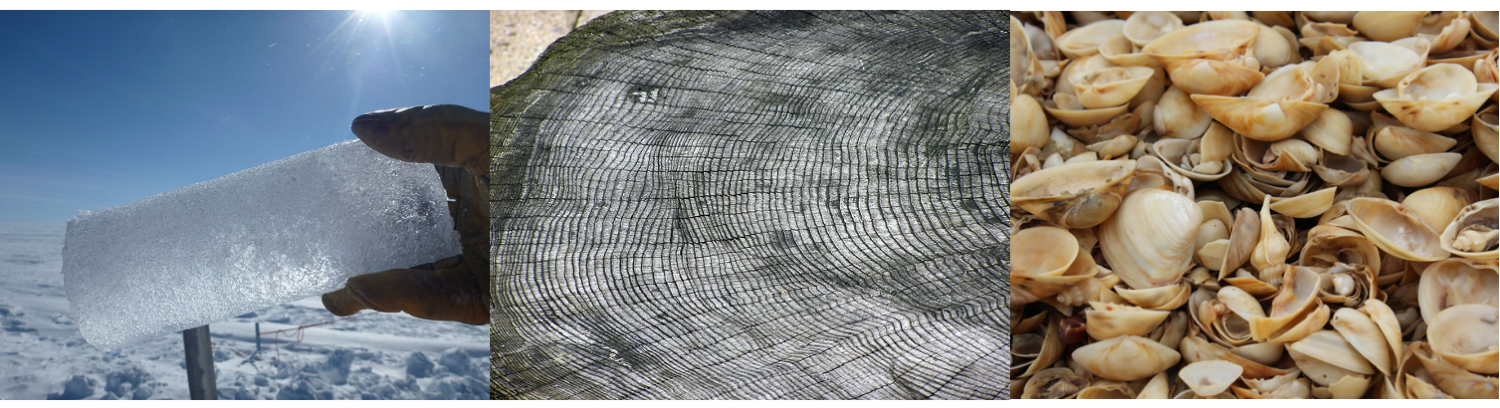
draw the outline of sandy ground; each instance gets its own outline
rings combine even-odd
[[[609,10],[562,10],[536,11],[492,10],[490,14],[490,87],[501,85],[522,74],[552,42],[591,20],[609,12]]]

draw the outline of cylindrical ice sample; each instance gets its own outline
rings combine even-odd
[[[65,286],[73,317],[87,341],[106,350],[131,342],[219,321],[269,306],[336,290],[351,276],[418,265],[459,254],[461,250],[439,178],[432,165],[402,162],[381,155],[354,139],[120,206],[95,212],[83,211],[68,223],[63,254]]]

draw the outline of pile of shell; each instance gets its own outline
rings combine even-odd
[[[1017,12],[1011,22],[1013,183],[1012,298],[1015,315],[1012,394],[1026,398],[1497,398],[1497,306],[1500,302],[1497,209],[1496,11],[1482,12]]]

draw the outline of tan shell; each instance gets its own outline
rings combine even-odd
[[[1452,222],[1443,230],[1440,240],[1442,248],[1451,253],[1468,258],[1482,260],[1495,260],[1500,254],[1497,250],[1497,240],[1500,240],[1500,213],[1500,199],[1492,198],[1465,206],[1455,215]]]
[[[1165,138],[1180,138],[1189,139],[1201,137],[1214,121],[1210,116],[1197,107],[1196,103],[1180,88],[1172,86],[1163,93],[1155,108],[1152,125],[1155,132]]]
[[[1203,143],[1218,143],[1205,139],[1170,139],[1162,138],[1152,145],[1151,152],[1155,154],[1165,163],[1181,174],[1196,181],[1212,181],[1224,177],[1229,173],[1231,165],[1229,161],[1227,152],[1210,152],[1203,149]],[[1216,159],[1212,156],[1223,154]]]
[[[1077,239],[1065,229],[1061,228],[1044,226],[1023,229],[1014,233],[1012,237],[1011,254],[1013,273],[1032,276],[1056,276],[1064,274],[1077,256],[1079,249]]]
[[[1134,46],[1142,47],[1163,35],[1184,27],[1183,21],[1175,15],[1169,12],[1157,11],[1143,11],[1134,13],[1128,17],[1123,29],[1123,33]]]
[[[1241,366],[1244,370],[1243,377],[1249,379],[1260,379],[1289,374],[1296,371],[1293,369],[1284,369],[1267,366],[1234,354],[1224,347],[1210,342],[1199,336],[1190,335],[1183,339],[1180,346],[1182,359],[1190,363],[1213,360],[1224,360]]]
[[[1361,33],[1375,41],[1389,42],[1409,37],[1415,35],[1427,11],[1362,11],[1355,15],[1352,21],[1352,26]]]
[[[1191,284],[1185,280],[1181,280],[1177,284],[1145,289],[1131,289],[1123,285],[1114,286],[1114,291],[1121,298],[1136,306],[1153,310],[1174,310],[1186,303],[1192,291]]]
[[[1345,155],[1339,155],[1328,152],[1323,157],[1321,163],[1312,165],[1313,171],[1328,185],[1347,188],[1358,186],[1366,181],[1372,173],[1366,164],[1351,156]]]
[[[1224,360],[1209,360],[1191,363],[1179,370],[1179,376],[1198,396],[1215,396],[1223,392],[1240,377],[1244,370],[1241,366]]]
[[[1467,304],[1484,304],[1492,306],[1500,305],[1500,271],[1491,258],[1488,263],[1484,260],[1460,258],[1451,258],[1428,265],[1422,273],[1418,287],[1418,299],[1423,320],[1431,323],[1441,311],[1455,306]]]
[[[1492,42],[1496,40],[1497,36],[1497,19],[1497,11],[1474,11],[1469,13],[1471,22],[1471,29],[1477,35],[1487,38]]]
[[[1098,45],[1115,35],[1121,33],[1125,25],[1123,20],[1110,19],[1089,24],[1070,31],[1056,38],[1055,45],[1066,56],[1071,59],[1076,59],[1093,55],[1098,52]]]
[[[1021,399],[1066,399],[1076,397],[1079,392],[1087,386],[1087,380],[1065,367],[1043,369],[1027,380]]]
[[[1497,378],[1479,375],[1452,364],[1439,355],[1435,355],[1428,344],[1420,343],[1412,345],[1413,354],[1432,378],[1435,385],[1445,393],[1461,398],[1476,399],[1495,399],[1500,396],[1500,382]]]
[[[1273,199],[1269,207],[1272,211],[1296,218],[1310,218],[1320,216],[1332,206],[1336,188],[1330,187],[1316,192],[1291,198]]]
[[[1108,379],[1118,381],[1133,381],[1148,378],[1173,366],[1181,360],[1181,354],[1152,340],[1136,336],[1121,336],[1080,347],[1073,352],[1072,359],[1093,374]]]
[[[1224,20],[1197,24],[1173,31],[1159,37],[1143,47],[1142,52],[1163,63],[1173,84],[1192,94],[1235,95],[1251,88],[1265,77],[1259,71],[1259,63],[1250,58],[1246,58],[1254,39],[1259,34],[1260,28],[1253,22],[1240,20]]]
[[[1500,359],[1497,359],[1497,352],[1500,348],[1496,338],[1500,338],[1500,327],[1496,324],[1500,316],[1500,310],[1492,305],[1469,304],[1448,308],[1437,314],[1433,321],[1429,321],[1427,337],[1434,353],[1457,366],[1473,372],[1492,375],[1500,372]]]
[[[1329,152],[1346,156],[1350,154],[1353,130],[1353,123],[1345,113],[1336,110],[1328,109],[1320,113],[1319,117],[1300,130],[1302,137],[1309,142]]]
[[[1382,128],[1373,139],[1373,145],[1376,151],[1385,157],[1394,160],[1414,155],[1446,152],[1458,143],[1451,138],[1437,134],[1403,127],[1388,126]]]
[[[1287,339],[1286,334],[1296,329],[1297,323],[1310,318],[1316,319],[1316,312],[1309,316],[1308,311],[1316,308],[1321,305],[1318,295],[1320,276],[1308,267],[1292,267],[1291,276],[1285,277],[1283,287],[1273,301],[1270,313],[1261,317],[1264,312],[1256,313],[1251,308],[1240,309],[1230,306],[1250,323],[1253,338],[1259,342],[1274,338],[1284,341],[1292,341],[1296,338]],[[1327,318],[1325,314],[1316,327],[1321,327]],[[1222,297],[1226,290],[1234,293],[1229,287],[1220,290]],[[1240,300],[1238,304],[1245,304],[1246,300]],[[1299,333],[1294,333],[1292,337],[1296,337]]]
[[[1298,367],[1314,381],[1320,384],[1330,385],[1337,382],[1340,376],[1322,374],[1330,372],[1329,368],[1370,376],[1377,371],[1341,334],[1333,330],[1323,330],[1312,334],[1301,340],[1287,344],[1287,349],[1297,361]],[[1330,367],[1320,367],[1315,364],[1308,364],[1307,358]],[[1299,353],[1305,359],[1297,359]],[[1324,381],[1319,381],[1319,377],[1323,377]]]
[[[1192,59],[1167,66],[1167,73],[1174,85],[1193,95],[1201,94],[1227,96],[1240,94],[1252,88],[1266,77],[1261,71],[1235,63],[1209,59]]]
[[[1381,267],[1381,258],[1377,247],[1367,238],[1363,234],[1343,228],[1329,225],[1318,225],[1309,230],[1305,243],[1299,256],[1299,264],[1304,266],[1327,267],[1334,266],[1325,262],[1319,262],[1325,257],[1332,257],[1339,262],[1360,265],[1366,265],[1377,272]]]
[[[1099,55],[1113,63],[1122,66],[1138,66],[1158,68],[1162,65],[1148,56],[1139,52],[1139,47],[1132,44],[1125,34],[1121,33],[1098,45]],[[1165,85],[1165,72],[1161,71],[1163,86]]]
[[[1013,98],[1011,108],[1011,148],[1017,151],[1024,151],[1028,148],[1034,147],[1039,149],[1045,146],[1049,137],[1049,131],[1044,109],[1030,94],[1019,94]]]
[[[1355,54],[1362,65],[1363,84],[1383,88],[1393,88],[1409,74],[1415,72],[1424,66],[1425,55],[1420,54],[1408,48],[1384,42],[1353,42],[1347,49]]]
[[[1473,190],[1450,187],[1434,187],[1416,191],[1409,195],[1402,201],[1403,205],[1421,217],[1427,225],[1435,231],[1444,231],[1463,208],[1477,201],[1478,197],[1477,193]]]
[[[1392,184],[1405,187],[1416,187],[1435,183],[1458,165],[1463,155],[1458,153],[1433,153],[1408,156],[1394,161],[1385,167],[1381,172],[1384,179]]]
[[[1334,315],[1330,322],[1334,329],[1368,362],[1383,374],[1388,375],[1394,370],[1393,362],[1396,357],[1391,352],[1391,345],[1387,343],[1385,335],[1371,318],[1352,308],[1340,308]]]
[[[1246,55],[1254,39],[1260,33],[1259,28],[1254,22],[1230,20],[1196,24],[1164,34],[1143,46],[1142,51],[1168,66],[1194,59],[1226,60]],[[1172,82],[1180,82],[1174,77]]]
[[[1105,340],[1125,335],[1138,336],[1147,336],[1171,314],[1167,311],[1149,310],[1133,306],[1095,302],[1090,302],[1091,309],[1084,311],[1087,320],[1086,331],[1091,337],[1097,340]]]
[[[1403,123],[1415,129],[1430,132],[1440,132],[1471,118],[1484,102],[1496,92],[1497,85],[1489,83],[1479,83],[1471,71],[1455,64],[1436,64],[1413,73],[1403,78],[1396,88],[1379,91],[1373,95],[1392,115]]]
[[[1101,109],[1120,105],[1129,102],[1135,95],[1141,91],[1155,72],[1153,68],[1140,66],[1128,67],[1116,67],[1073,73],[1070,79],[1080,103],[1085,107],[1091,109]]]
[[[1275,68],[1300,62],[1302,59],[1297,50],[1300,46],[1294,33],[1285,27],[1260,25],[1260,32],[1255,39],[1253,49],[1254,56],[1264,68]]]
[[[1143,189],[1129,194],[1116,212],[1117,216],[1111,217],[1099,226],[1100,245],[1105,258],[1124,282],[1133,288],[1144,289],[1168,285],[1177,282],[1192,266],[1194,241],[1198,228],[1202,223],[1202,213],[1190,198],[1174,193],[1153,189]]]
[[[1471,29],[1471,23],[1462,11],[1446,11],[1444,12],[1431,14],[1422,19],[1417,31],[1418,36],[1432,40],[1432,53],[1442,53],[1454,49],[1467,37]]]
[[[1476,113],[1471,121],[1472,137],[1483,153],[1494,162],[1500,162],[1500,131],[1497,126],[1497,106],[1493,105]]]
[[[1033,276],[1022,273],[1011,273],[1012,305],[1023,305],[1047,299],[1094,277],[1098,269],[1092,258],[1087,252],[1079,251],[1065,272],[1060,275],[1048,276]]]
[[[1152,377],[1137,395],[1137,399],[1167,399],[1171,396],[1170,388],[1172,384],[1168,381],[1166,373],[1158,373]]]
[[[1348,204],[1348,212],[1358,229],[1363,233],[1382,250],[1402,259],[1421,262],[1433,262],[1446,258],[1450,255],[1442,248],[1438,234],[1425,224],[1421,217],[1398,203],[1388,200],[1369,198],[1355,198]]]
[[[1090,228],[1104,222],[1119,206],[1134,174],[1137,165],[1134,160],[1119,161],[1099,161],[1072,163],[1035,172],[1015,180],[1011,187],[1013,204],[1019,206],[1040,218],[1054,223],[1065,228]]]
[[[1135,391],[1125,383],[1114,381],[1096,379],[1086,388],[1079,392],[1077,399],[1135,399],[1136,395]]]
[[[1058,93],[1053,95],[1053,99],[1043,102],[1042,107],[1049,114],[1070,127],[1084,127],[1102,125],[1108,123],[1114,118],[1127,112],[1127,104],[1122,104],[1115,107],[1096,109],[1086,109],[1079,103],[1075,95]]]

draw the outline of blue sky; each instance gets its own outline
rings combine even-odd
[[[249,12],[0,12],[0,222],[65,222],[81,211],[117,206],[352,138],[348,125],[356,115],[373,110],[451,102],[484,111],[488,105],[488,13],[484,11],[437,12],[399,11],[382,13],[345,11]]]

